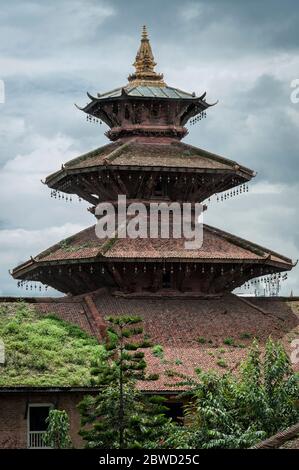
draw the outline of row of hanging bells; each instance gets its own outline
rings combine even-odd
[[[99,123],[101,125],[102,125],[102,121],[99,119],[91,115],[87,114],[86,119],[86,121],[94,123],[98,124],[96,123]]]
[[[74,198],[74,196],[72,195],[66,194],[57,190],[51,190],[51,198],[64,200],[67,202],[73,202]],[[78,195],[78,202],[81,202],[82,200]]]
[[[281,283],[288,279],[288,273],[281,274],[283,273],[274,273],[263,277],[256,278],[246,282],[242,287],[241,285],[241,291],[251,291],[254,287],[254,295],[257,296],[261,295],[262,292],[264,296],[277,296],[281,289]]]
[[[191,118],[189,122],[191,126],[194,125],[201,120],[206,118],[207,116],[206,111],[203,111],[199,113],[196,117],[192,118]]]
[[[226,200],[244,193],[249,192],[249,185],[246,183],[244,183],[237,187],[228,191],[224,192],[220,194],[216,194],[216,198],[217,202],[222,202]]]
[[[27,291],[33,291],[33,290],[41,292],[43,291],[47,292],[49,288],[49,286],[38,283],[25,280],[21,280],[23,281],[18,281],[17,286],[19,288],[24,289]]]

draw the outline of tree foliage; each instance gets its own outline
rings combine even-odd
[[[187,437],[189,446],[195,448],[242,448],[251,446],[258,441],[271,435],[295,423],[299,418],[298,400],[299,396],[298,376],[293,372],[289,359],[283,347],[279,342],[275,342],[270,338],[266,345],[264,357],[262,355],[257,342],[254,342],[247,358],[241,366],[239,375],[234,376],[230,373],[221,376],[213,372],[204,372],[197,370],[198,382],[191,392],[192,402],[187,408],[186,412],[191,423],[190,430]]]
[[[88,447],[99,448],[134,448],[150,446],[160,438],[161,429],[167,420],[164,415],[163,398],[154,396],[145,396],[136,389],[136,380],[150,379],[146,375],[146,363],[144,359],[144,353],[141,349],[151,346],[150,342],[144,339],[143,330],[140,324],[142,320],[138,317],[121,316],[107,318],[109,325],[105,347],[107,356],[94,364],[92,371],[93,383],[100,387],[100,393],[95,397],[87,396],[79,405],[82,427],[80,433],[86,441]]]
[[[89,447],[106,448],[131,448],[135,447],[152,448],[245,448],[284,429],[299,420],[299,387],[298,376],[294,373],[287,355],[281,343],[269,339],[262,353],[256,340],[252,344],[249,354],[236,373],[228,372],[222,375],[213,371],[206,372],[196,369],[196,379],[184,376],[184,381],[177,385],[189,385],[189,391],[184,394],[189,403],[185,408],[185,424],[180,426],[165,418],[163,405],[159,397],[146,397],[135,388],[136,380],[146,379],[146,364],[142,349],[151,345],[143,342],[142,329],[138,325],[141,319],[128,317],[116,317],[108,319],[110,325],[106,345],[106,356],[104,361],[98,361],[92,371],[94,382],[102,389],[97,397],[87,397],[80,405],[82,417],[82,434]],[[131,341],[136,334],[139,340]]]
[[[71,447],[71,441],[69,433],[70,427],[69,419],[68,415],[65,410],[61,410],[53,409],[55,410],[50,410],[49,415],[46,421],[48,425],[47,430],[43,438],[45,444],[49,447],[58,449],[69,448]]]

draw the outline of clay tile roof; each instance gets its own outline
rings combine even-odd
[[[52,314],[63,320],[78,326],[87,333],[93,336],[97,335],[96,327],[87,307],[84,301],[79,297],[70,299],[66,297],[56,298],[28,298],[23,300],[42,316],[46,316]],[[0,308],[4,306],[6,310],[10,310],[12,317],[19,303],[17,298],[0,298]]]
[[[60,242],[41,253],[33,259],[14,269],[12,274],[17,278],[20,271],[33,268],[40,263],[48,262],[88,260],[92,261],[110,259],[125,260],[174,260],[211,262],[215,261],[230,262],[246,261],[257,262],[272,262],[279,263],[284,269],[289,269],[293,266],[291,260],[260,246],[223,231],[204,224],[203,239],[203,246],[198,249],[185,249],[185,239],[164,239],[160,238],[154,239],[139,239],[122,238],[102,239],[97,238],[94,225]]]
[[[68,162],[64,165],[63,169],[51,175],[46,179],[46,183],[49,184],[58,178],[65,176],[66,172],[85,169],[93,169],[97,167],[129,167],[131,168],[138,167],[184,168],[188,169],[224,172],[234,172],[239,171],[249,180],[254,174],[250,169],[240,166],[235,162],[231,160],[184,143],[175,141],[171,143],[150,143],[138,142],[133,139],[124,143],[120,141],[110,144],[78,157]]]
[[[258,336],[261,347],[270,335],[274,338],[280,338],[288,351],[290,351],[288,336],[294,334],[299,331],[298,301],[288,302],[281,300],[250,298],[250,303],[245,303],[243,299],[231,294],[217,299],[165,298],[131,298],[119,297],[106,292],[99,295],[94,294],[94,301],[102,317],[113,315],[136,315],[142,318],[144,331],[150,338],[153,344],[160,344],[163,348],[163,358],[156,357],[151,350],[145,350],[149,372],[161,374],[158,381],[141,382],[139,388],[146,390],[178,390],[173,386],[180,379],[169,376],[167,371],[175,371],[182,374],[194,375],[194,368],[199,367],[205,370],[214,369],[224,372],[230,369],[236,371],[240,362],[246,357],[253,338]],[[219,353],[218,348],[224,348],[225,352],[221,356],[227,366],[223,368],[217,364]],[[232,338],[235,346],[228,346],[223,343],[226,338]],[[198,338],[203,338],[201,343]]]
[[[41,298],[24,299],[38,312],[42,315],[54,314],[66,321],[77,325],[87,332],[96,336],[100,341],[99,328],[103,323],[106,316],[121,315],[136,315],[142,318],[144,330],[154,345],[159,344],[163,349],[163,357],[156,357],[151,349],[146,349],[145,353],[148,366],[147,373],[159,373],[159,380],[139,382],[138,387],[145,391],[169,391],[174,393],[182,389],[177,384],[179,380],[168,373],[174,371],[181,374],[194,375],[194,369],[199,367],[205,370],[213,369],[223,373],[229,370],[236,372],[241,361],[245,358],[254,337],[258,337],[262,349],[270,334],[274,339],[280,339],[287,351],[291,351],[290,339],[299,334],[299,298],[288,299],[284,298],[241,298],[231,294],[219,298],[201,299],[194,299],[182,296],[171,298],[134,298],[122,297],[105,289],[90,294],[93,302],[87,302],[86,296],[64,297],[51,299]],[[11,310],[11,315],[15,315],[16,299],[0,299],[0,306]],[[225,345],[224,340],[232,337],[234,345]],[[219,354],[223,360],[225,367],[219,365]]]
[[[274,435],[258,443],[251,448],[258,449],[271,449],[275,448],[286,449],[299,449],[299,421],[297,423],[282,431],[281,431]]]

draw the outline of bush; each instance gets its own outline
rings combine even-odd
[[[162,359],[164,356],[164,350],[162,346],[160,345],[155,345],[152,349],[153,355]]]
[[[299,392],[299,384],[298,377],[293,371],[288,357],[281,344],[270,339],[266,342],[265,354],[263,358],[257,342],[254,341],[248,356],[241,366],[239,375],[234,376],[230,373],[220,375],[214,372],[198,372],[198,382],[191,393],[193,404],[188,406],[187,411],[189,420],[192,424],[187,443],[192,448],[237,448],[250,447],[258,441],[274,434],[297,422],[299,418],[298,400]]]
[[[223,340],[223,342],[226,346],[227,345],[233,346],[234,344],[234,339],[230,337],[226,338]]]
[[[45,444],[49,447],[58,449],[69,448],[71,447],[71,440],[69,434],[70,427],[69,418],[65,410],[54,410],[50,410],[49,415],[46,421],[48,425],[47,430],[43,438]]]

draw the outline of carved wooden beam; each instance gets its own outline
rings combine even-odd
[[[122,287],[124,286],[124,282],[122,277],[118,269],[114,266],[107,266],[107,269],[110,274],[114,280],[115,282],[118,287]]]
[[[82,174],[81,176],[81,184],[82,182],[85,188],[86,188],[89,193],[93,194],[97,192],[96,189],[95,183],[96,179],[90,180],[86,179]]]
[[[153,292],[157,292],[162,285],[162,270],[160,269],[155,269],[157,270],[153,270],[152,277],[151,285],[151,289]]]
[[[154,186],[155,187],[158,176],[155,174],[151,173],[148,177],[148,179],[145,185],[143,196],[146,199],[151,197],[153,190]]]
[[[93,196],[88,192],[81,188],[81,187],[74,184],[73,186],[74,190],[78,196],[85,200],[94,205],[97,205],[99,201],[96,197]]]
[[[138,184],[137,189],[136,195],[136,199],[141,199],[142,197],[142,192],[143,192],[145,176],[143,174]]]
[[[94,274],[89,273],[84,270],[79,271],[79,269],[76,273],[76,275],[82,283],[86,286],[87,290],[85,291],[89,292],[87,291],[97,290],[101,285],[97,277],[97,273],[92,273]]]

